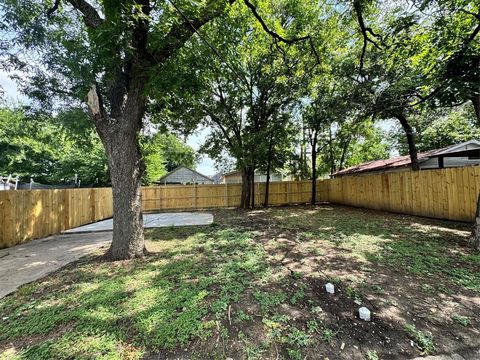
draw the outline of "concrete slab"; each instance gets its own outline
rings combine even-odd
[[[0,250],[0,298],[14,292],[19,286],[41,278],[76,260],[90,253],[97,248],[109,245],[112,239],[112,220],[110,219],[72,229],[62,234],[36,240],[9,248]],[[207,225],[213,223],[213,215],[206,213],[191,213],[183,212],[177,213],[144,214],[144,224],[146,228],[157,227],[200,225]]]
[[[213,214],[194,212],[179,212],[177,213],[167,213],[145,214],[143,216],[145,228],[152,228],[161,227],[178,226],[207,225],[213,222]],[[81,233],[90,232],[113,231],[113,220],[110,219],[105,220],[90,224],[67,230],[65,233]]]
[[[15,291],[19,286],[41,278],[54,271],[88,254],[97,248],[109,245],[112,239],[112,232],[105,232],[101,233],[58,235],[36,240],[9,248],[0,250],[0,298],[1,298]]]

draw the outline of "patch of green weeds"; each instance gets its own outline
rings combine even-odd
[[[246,313],[242,310],[240,310],[237,312],[236,319],[240,322],[246,321],[250,321],[254,318],[252,316]]]
[[[477,270],[472,270],[464,268],[454,268],[450,269],[445,270],[447,273],[455,283],[468,289],[480,292],[480,273],[477,268]]]
[[[362,297],[360,293],[357,289],[352,287],[348,287],[346,290],[346,295],[350,298],[360,302],[362,301]]]
[[[298,287],[290,299],[290,302],[292,305],[296,305],[299,300],[303,300],[305,297],[305,285],[300,283]]]
[[[335,285],[339,285],[341,282],[341,278],[339,277],[332,277],[334,278],[329,278],[328,281],[329,282]]]
[[[384,294],[385,292],[384,288],[379,285],[374,284],[373,286],[372,284],[372,290],[375,292],[373,293],[380,294]]]
[[[312,240],[316,235],[312,232],[302,232],[297,235],[297,240],[301,242],[304,242]]]
[[[378,360],[380,359],[378,353],[374,350],[370,350],[368,351],[367,351],[366,355],[366,359],[369,360]]]
[[[292,349],[288,348],[287,351],[289,358],[293,360],[302,360],[303,358],[302,352],[298,349]]]
[[[435,288],[432,286],[428,284],[422,284],[421,287],[423,291],[429,294],[431,294],[435,293]]]
[[[314,333],[318,332],[320,328],[320,324],[318,323],[316,319],[310,319],[309,321],[308,319],[306,326],[307,324],[307,329],[308,333]]]
[[[456,322],[464,326],[465,327],[469,326],[471,324],[471,320],[470,318],[466,316],[462,316],[457,314],[453,314],[451,318]]]
[[[291,275],[293,279],[299,280],[297,279],[302,279],[304,275],[303,274],[302,272],[292,271]]]
[[[391,306],[395,306],[395,307],[399,305],[396,302],[396,301],[389,299],[383,299],[382,302],[383,305]]]
[[[411,324],[405,324],[404,328],[407,334],[415,341],[418,346],[422,351],[424,355],[428,355],[432,354],[436,351],[436,347],[433,340],[433,335],[428,332],[424,332],[416,329],[415,325]]]
[[[253,293],[254,297],[260,305],[263,312],[268,312],[272,310],[281,304],[284,303],[288,296],[283,292],[263,292],[258,290]]]
[[[288,323],[288,322],[290,319],[287,315],[283,314],[276,314],[272,315],[271,319],[276,322],[281,323]]]
[[[253,345],[251,344],[247,344],[244,349],[245,355],[247,360],[254,360],[261,359],[261,354],[262,356],[263,350],[258,346]]]
[[[286,343],[292,346],[300,347],[304,347],[309,345],[310,340],[310,336],[306,333],[303,331],[296,328],[291,328],[286,337]]]
[[[322,340],[323,340],[330,344],[335,336],[336,336],[337,332],[332,329],[328,328],[329,327],[324,327],[322,331]]]
[[[444,284],[441,284],[437,285],[437,290],[442,292],[446,294],[452,295],[454,293],[453,289],[452,289]]]

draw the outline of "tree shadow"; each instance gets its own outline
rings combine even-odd
[[[237,360],[256,353],[264,358],[289,357],[291,351],[299,351],[310,358],[342,358],[363,359],[367,351],[375,349],[381,358],[402,359],[419,355],[421,351],[410,345],[410,338],[404,329],[405,323],[414,324],[419,330],[432,332],[439,353],[470,351],[479,344],[477,314],[480,310],[478,294],[454,282],[442,271],[432,271],[454,264],[458,270],[465,264],[473,265],[476,258],[463,246],[465,228],[447,223],[346,208],[328,207],[279,208],[266,210],[221,212],[216,217],[217,223],[211,226],[154,229],[146,232],[146,239],[156,252],[143,259],[111,263],[98,258],[85,259],[58,272],[35,284],[31,292],[0,301],[0,310],[11,317],[0,323],[0,349],[12,345],[24,351],[23,358],[30,359],[96,356],[122,356],[143,354],[144,358],[232,357]],[[359,321],[357,298],[372,311],[373,322]],[[451,319],[453,313],[469,317],[471,324],[466,327]],[[337,290],[333,297],[324,291],[326,281],[334,282]],[[417,266],[420,272],[412,272],[412,264]],[[68,323],[69,333],[61,331]],[[45,286],[49,291],[35,292]]]

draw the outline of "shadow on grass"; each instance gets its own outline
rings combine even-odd
[[[363,358],[368,351],[375,351],[383,358],[398,359],[420,354],[411,344],[403,325],[416,321],[419,329],[429,328],[442,344],[438,350],[456,351],[478,342],[470,332],[443,322],[436,326],[429,317],[424,319],[420,316],[425,309],[414,307],[433,295],[417,291],[421,290],[420,277],[436,275],[452,279],[447,271],[470,271],[479,259],[458,243],[464,242],[464,228],[446,223],[345,208],[305,208],[225,212],[218,216],[220,222],[211,226],[153,229],[145,233],[154,254],[146,258],[128,262],[83,261],[33,285],[29,290],[0,301],[0,311],[8,318],[0,323],[0,349],[17,348],[13,359],[124,358],[164,358],[182,354],[188,357],[276,358],[280,354],[283,358],[338,356],[342,358]],[[354,301],[359,299],[373,310],[375,322],[363,323],[358,320]],[[328,296],[323,288],[326,281],[334,281],[339,291],[335,296]],[[435,306],[448,308],[451,297],[435,298]],[[441,335],[448,325],[456,335]],[[49,292],[38,291],[49,282]],[[343,351],[338,350],[344,341],[348,345]],[[473,294],[463,292],[468,301]],[[479,324],[473,318],[472,329]],[[460,342],[455,338],[465,333]]]

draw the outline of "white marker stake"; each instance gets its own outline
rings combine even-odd
[[[328,282],[325,286],[326,291],[330,294],[334,294],[335,291],[334,286],[333,284],[329,283]]]
[[[359,315],[360,319],[364,320],[365,321],[370,321],[371,319],[371,315],[369,309],[368,309],[365,307],[361,307],[359,310]]]

